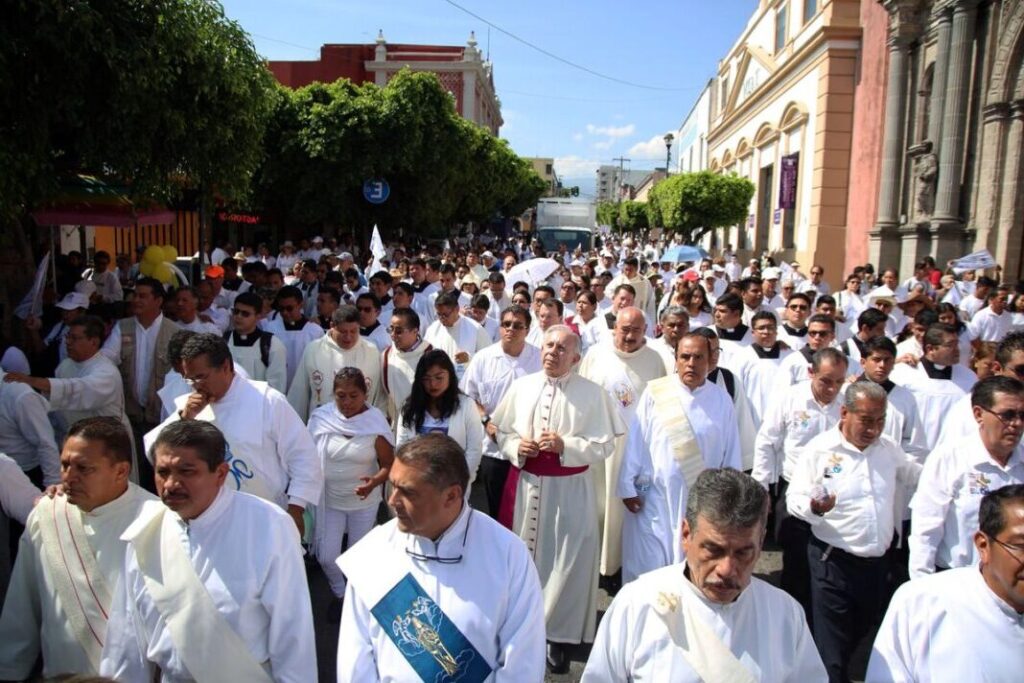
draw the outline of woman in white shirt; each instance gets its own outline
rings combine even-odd
[[[861,282],[860,278],[856,274],[852,274],[846,277],[845,288],[835,295],[837,312],[843,321],[855,321],[859,314],[865,310],[866,306],[859,294]]]
[[[597,343],[601,337],[601,327],[607,325],[604,316],[597,316],[597,299],[595,294],[587,288],[579,293],[576,299],[576,313],[565,319],[566,324],[576,331],[581,340],[582,352],[585,353],[589,347]]]
[[[484,434],[484,428],[475,402],[459,390],[455,367],[447,354],[443,350],[435,349],[423,354],[417,365],[410,395],[403,407],[397,433],[397,448],[423,434],[438,432],[445,434],[454,440],[465,452],[472,482],[481,459]]]
[[[708,301],[707,293],[702,286],[693,286],[690,291],[689,301],[685,307],[689,317],[689,329],[694,330],[703,327],[708,327],[712,324],[711,307]]]
[[[342,550],[342,539],[347,533],[349,549],[374,526],[381,496],[372,494],[374,489],[386,482],[393,459],[394,447],[392,432],[385,416],[380,410],[367,404],[367,384],[364,374],[355,367],[345,367],[336,374],[333,386],[334,402],[323,404],[311,413],[308,426],[320,456],[324,474],[324,488],[317,508],[313,551],[325,573],[335,597],[328,611],[328,620],[335,623],[340,619],[341,603],[346,587],[345,577],[335,563]]]

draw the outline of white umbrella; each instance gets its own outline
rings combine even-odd
[[[532,288],[536,286],[556,272],[560,266],[558,262],[550,258],[534,258],[517,264],[504,274],[507,287],[512,287],[518,282],[524,282]]]

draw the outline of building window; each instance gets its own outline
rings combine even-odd
[[[546,164],[545,171],[546,175],[552,175],[553,173],[553,165],[551,164]]]
[[[721,111],[725,111],[727,104],[729,93],[729,78],[725,77],[722,81],[721,88]]]
[[[806,23],[818,12],[818,0],[804,0],[803,22]]]
[[[781,52],[785,46],[787,39],[787,7],[784,3],[776,12],[775,39],[775,44],[774,49],[776,53]]]

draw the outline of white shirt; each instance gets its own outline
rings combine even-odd
[[[1000,314],[996,314],[989,306],[978,311],[967,325],[973,338],[986,342],[1000,342],[1009,333],[1012,326],[1012,316],[1006,309]]]
[[[645,574],[621,589],[603,617],[582,677],[583,683],[663,683],[699,683],[703,680],[693,668],[656,609],[657,601],[663,596],[680,601],[680,609],[687,610],[710,629],[752,675],[754,680],[777,683],[822,683],[827,680],[826,672],[814,644],[802,609],[790,595],[755,577],[734,602],[727,604],[714,603],[707,599],[685,575],[682,564],[674,564]]]
[[[133,389],[135,398],[140,405],[146,405],[147,397],[147,391],[150,381],[156,352],[155,345],[163,320],[162,312],[153,321],[148,328],[143,327],[137,317],[135,321],[134,378],[135,383]]]
[[[461,380],[469,361],[460,362],[455,359],[458,354],[464,352],[471,357],[492,344],[488,334],[480,324],[460,314],[455,324],[450,327],[445,326],[440,320],[435,320],[428,328],[423,340],[429,343],[436,349],[444,351],[448,354],[456,368],[457,375]]]
[[[472,358],[460,383],[460,389],[485,409],[485,413],[489,415],[495,410],[514,380],[526,375],[539,372],[541,368],[540,351],[534,346],[525,344],[518,357],[506,354],[499,342],[480,351]],[[483,455],[501,459],[500,450],[495,441],[485,434],[483,448]]]
[[[33,508],[36,500],[41,494],[24,473],[16,461],[0,452],[0,507],[6,515],[24,525]]]
[[[946,443],[931,453],[927,459],[911,504],[913,522],[909,542],[911,577],[917,577],[934,572],[937,565],[948,568],[967,566],[976,563],[977,557],[972,537],[979,527],[978,515],[982,496],[1005,485],[1024,483],[1024,447],[1018,444],[1004,468],[992,459],[981,440],[979,431],[976,426],[973,434]]]
[[[884,435],[862,451],[845,439],[837,426],[816,437],[806,444],[786,494],[786,505],[790,514],[810,523],[813,535],[823,542],[859,557],[880,557],[888,550],[901,518],[900,487],[913,486],[922,467],[902,451],[894,442]],[[835,507],[823,515],[815,515],[810,509],[810,494],[817,484],[823,484],[836,498]]]
[[[918,405],[918,411],[924,428],[926,445],[930,449],[935,447],[944,422],[951,411],[964,394],[969,394],[977,378],[973,372],[959,365],[952,366],[951,379],[933,379],[928,374],[923,358],[915,368],[901,362],[896,364],[890,376],[891,381],[910,390]]]
[[[190,323],[186,323],[180,320],[177,321],[178,326],[182,329],[188,330],[199,333],[221,334],[220,329],[215,323],[208,323],[201,320],[197,314],[196,318]]]
[[[267,662],[274,680],[310,683],[317,680],[316,654],[311,607],[300,543],[294,521],[281,510],[260,499],[222,487],[216,498],[204,512],[188,523],[168,510],[161,534],[175,533],[175,537],[162,542],[180,542],[199,578],[227,625],[237,634],[257,663]],[[171,683],[193,681],[162,615],[149,594],[133,550],[124,553],[124,584],[112,611],[107,643],[100,674],[124,681],[142,682],[153,680],[153,665],[160,667],[162,682]]]
[[[336,562],[348,579],[338,640],[336,677],[339,683],[376,681],[394,683],[421,679],[389,635],[391,621],[385,616],[383,626],[370,611],[407,575],[418,584],[429,600],[437,606],[477,651],[493,674],[483,679],[489,683],[517,683],[544,679],[545,643],[544,607],[539,579],[534,563],[522,541],[489,517],[464,505],[455,522],[435,541],[398,530],[396,519],[374,529]],[[429,557],[462,558],[457,562],[446,563],[415,558],[409,552]]]
[[[1012,683],[1020,680],[1024,666],[1024,622],[1021,615],[991,590],[977,567],[967,567],[944,572],[905,583],[895,592],[874,642],[865,679],[874,683],[944,683],[948,681],[986,681],[992,683]]]
[[[46,399],[26,384],[18,382],[3,383],[4,372],[0,369],[0,451],[15,461],[24,472],[39,466],[42,470],[44,485],[60,483],[60,472],[59,451],[56,444],[53,428],[47,416],[51,406]]]
[[[809,380],[792,386],[780,393],[778,400],[770,404],[755,440],[754,462],[752,476],[766,487],[778,480],[780,475],[788,481],[792,480],[794,471],[804,446],[816,436],[838,424],[841,402],[838,398],[826,405],[820,404],[814,397]]]

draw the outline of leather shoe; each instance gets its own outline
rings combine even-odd
[[[569,660],[564,645],[557,643],[548,642],[547,647],[547,655],[546,659],[548,671],[553,674],[564,674],[569,672]]]

